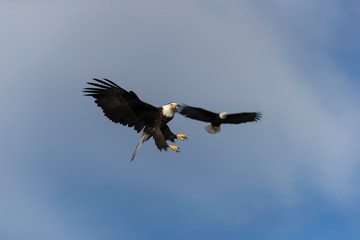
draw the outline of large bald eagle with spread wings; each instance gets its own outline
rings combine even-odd
[[[89,88],[84,88],[85,96],[91,96],[95,98],[95,103],[102,108],[104,115],[112,121],[129,127],[133,127],[138,133],[142,131],[140,138],[132,155],[131,161],[133,160],[142,143],[153,137],[157,148],[161,151],[170,148],[176,152],[180,152],[178,146],[168,145],[167,140],[174,142],[178,137],[182,140],[187,139],[186,135],[172,133],[167,123],[172,120],[179,106],[177,103],[170,103],[160,107],[156,107],[141,100],[139,98],[133,91],[127,91],[108,79],[104,79],[102,80],[93,78],[94,82],[88,82],[89,85],[94,86]]]
[[[197,120],[212,123],[204,128],[208,133],[213,134],[220,132],[221,128],[220,127],[221,124],[237,124],[249,122],[256,122],[260,120],[263,115],[259,112],[244,112],[231,114],[227,114],[227,112],[216,113],[202,108],[189,106],[187,105],[182,105],[180,110],[180,114],[184,115],[186,117]]]

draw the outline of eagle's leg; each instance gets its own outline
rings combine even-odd
[[[189,138],[185,135],[183,134],[177,134],[176,137],[182,139],[180,140],[185,140]]]
[[[155,141],[155,143],[160,151],[164,149],[166,151],[169,146],[173,151],[178,152],[180,151],[178,147],[177,146],[169,145],[168,145],[166,141],[166,137],[163,134],[159,128],[155,128],[151,131],[153,132],[153,137]],[[171,135],[165,132],[166,136],[171,140]],[[176,138],[176,135],[173,134],[173,137]],[[170,135],[170,139],[169,137]]]
[[[172,145],[168,145],[172,150],[176,152],[180,152],[179,148],[176,146]]]

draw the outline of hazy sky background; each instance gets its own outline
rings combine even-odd
[[[359,80],[360,32],[360,5],[359,1],[324,0],[184,1],[146,0],[126,1],[4,1],[0,2],[0,67],[1,71],[0,94],[1,123],[0,128],[0,239],[8,240],[87,239],[296,239],[360,239],[359,156],[360,84]],[[117,125],[106,119],[91,98],[83,96],[82,90],[93,77],[110,79],[126,89],[135,91],[142,100],[160,106],[172,101],[201,107],[220,112],[262,111],[263,121],[235,126],[223,126],[220,134],[210,135],[203,130],[206,123],[189,120],[178,114],[169,125],[173,132],[186,134],[191,140],[176,142],[182,152],[159,152],[151,139],[141,147],[134,161],[129,161],[139,137],[133,129]]]

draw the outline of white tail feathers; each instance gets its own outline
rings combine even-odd
[[[205,130],[210,134],[215,134],[221,131],[220,125],[219,127],[215,127],[215,129],[211,124],[207,126],[206,125]]]
[[[151,136],[143,131],[141,134],[140,138],[138,142],[135,150],[132,155],[131,161],[133,161],[134,158],[136,154],[143,142],[147,141],[150,137]]]

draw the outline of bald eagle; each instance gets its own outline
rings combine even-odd
[[[259,121],[262,116],[261,112],[246,112],[231,114],[227,114],[226,112],[216,113],[206,110],[202,108],[194,107],[186,105],[182,105],[181,110],[180,108],[180,113],[186,117],[204,122],[208,122],[212,123],[204,128],[208,133],[213,134],[217,133],[221,131],[220,125],[228,123],[233,124],[237,124],[249,122],[255,122]]]
[[[104,115],[112,121],[129,127],[133,127],[138,133],[142,131],[140,138],[132,155],[131,161],[133,160],[141,145],[150,138],[153,137],[157,148],[161,151],[170,148],[176,152],[179,152],[179,147],[167,144],[166,140],[173,142],[178,138],[182,140],[188,139],[186,135],[180,134],[175,135],[166,124],[173,119],[175,113],[178,109],[179,105],[173,102],[160,107],[156,107],[140,100],[138,96],[132,91],[127,91],[108,79],[104,79],[102,80],[94,78],[94,82],[86,82],[93,87],[89,88],[84,88],[85,96],[91,96],[95,98],[95,103],[102,108]]]

